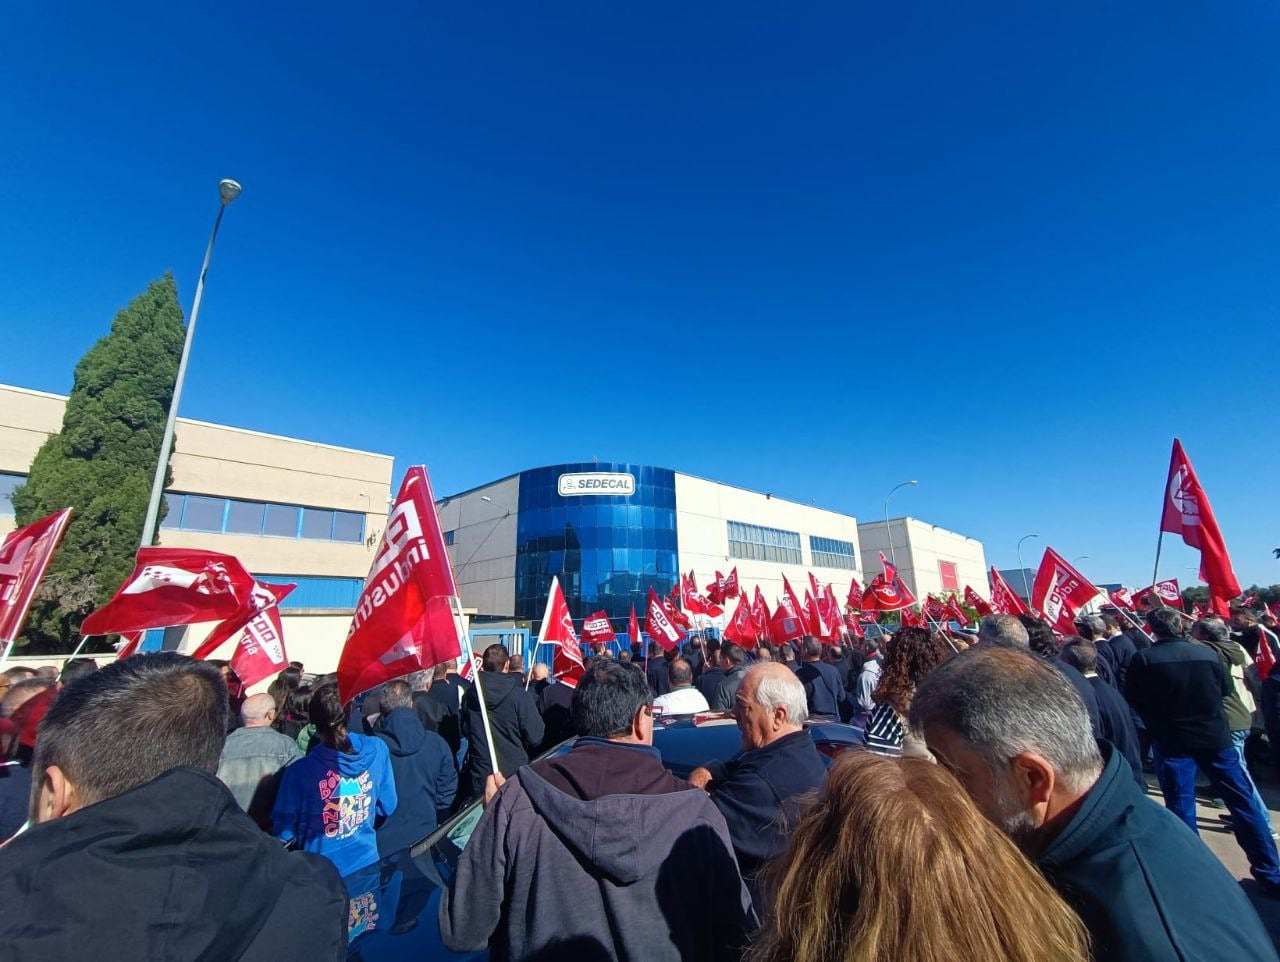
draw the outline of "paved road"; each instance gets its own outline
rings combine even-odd
[[[1280,900],[1264,898],[1255,891],[1247,860],[1230,830],[1218,818],[1227,811],[1207,801],[1202,791],[1197,804],[1197,819],[1201,837],[1234,876],[1239,879],[1277,947],[1280,947]],[[1259,779],[1259,788],[1270,810],[1273,825],[1280,831],[1280,784],[1273,773],[1261,772]],[[1157,802],[1164,804],[1154,776],[1148,774],[1149,793]]]

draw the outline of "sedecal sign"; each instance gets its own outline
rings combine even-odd
[[[575,496],[632,496],[635,492],[635,477],[628,473],[602,473],[561,474],[558,479],[558,492],[562,497]]]

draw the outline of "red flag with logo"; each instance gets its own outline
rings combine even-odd
[[[740,587],[738,573],[735,566],[728,576],[724,579],[723,588],[723,592],[726,599],[734,597],[740,594],[743,589]]]
[[[564,594],[557,577],[553,575],[539,642],[557,646],[567,662],[581,667],[583,663],[579,639],[574,627]],[[608,620],[605,616],[606,625]]]
[[[672,623],[681,629],[688,630],[692,628],[692,621],[685,613],[666,599],[659,599],[659,602],[668,618]]]
[[[852,577],[851,583],[847,599],[847,606],[859,610],[862,608],[862,604],[864,592],[856,577]]]
[[[1232,567],[1223,537],[1206,494],[1179,440],[1175,438],[1164,496],[1160,531],[1180,535],[1184,543],[1201,551],[1200,579],[1208,585],[1215,609],[1227,607],[1227,602],[1241,595],[1241,589]]]
[[[844,627],[841,607],[829,582],[824,586],[822,596],[818,597],[819,612],[827,627],[828,635],[835,640],[839,639]]]
[[[1207,617],[1209,613],[1208,609],[1198,604],[1193,604],[1192,611],[1192,617],[1197,620]]]
[[[726,599],[724,581],[724,576],[717,570],[713,579],[708,585],[706,595],[707,599],[712,603],[719,605],[723,605]]]
[[[651,641],[657,642],[667,651],[675,649],[681,639],[682,635],[668,615],[667,611],[654,590],[650,587],[647,603],[645,630]]]
[[[1108,597],[1112,604],[1118,608],[1130,611],[1134,610],[1133,598],[1127,589],[1122,587],[1108,593]]]
[[[900,623],[903,627],[924,627],[923,623],[919,615],[915,611],[910,608],[905,608],[901,610],[899,615]]]
[[[916,603],[916,598],[896,574],[895,568],[895,577],[891,582],[886,580],[886,576],[882,574],[873,578],[864,592],[862,606],[864,611],[892,611],[905,609]]]
[[[1266,680],[1274,668],[1277,662],[1277,655],[1276,650],[1280,644],[1275,635],[1263,626],[1259,625],[1260,638],[1257,653],[1254,658],[1254,663],[1260,680]]]
[[[292,583],[282,585],[255,581],[249,599],[234,616],[219,623],[196,649],[189,656],[198,659],[206,659],[225,643],[235,638],[245,631],[248,625],[263,613],[276,606],[297,586]],[[252,682],[245,682],[246,687]]]
[[[826,633],[826,629],[817,610],[816,604],[810,591],[806,589],[805,599],[802,611],[804,623],[808,634],[825,642],[830,640]]]
[[[72,509],[67,508],[11,532],[0,545],[0,652],[4,651],[4,643],[14,641],[20,634],[36,590],[70,521]]]
[[[878,552],[880,561],[882,565],[882,570],[886,581],[891,582],[898,577],[898,571],[896,567],[886,556],[883,551]]]
[[[1139,599],[1148,598],[1147,603],[1152,604],[1147,596],[1153,595],[1159,599],[1164,605],[1181,609],[1185,609],[1177,579],[1166,579],[1146,588],[1140,590],[1137,594]]]
[[[752,606],[752,616],[758,636],[767,636],[769,632],[771,613],[759,586],[757,585],[754,590],[754,596]]]
[[[145,547],[137,552],[134,570],[113,597],[102,607],[85,618],[81,626],[83,635],[121,634],[146,629],[224,620],[240,615],[250,599],[256,582],[235,557],[201,549],[158,547]]]
[[[797,613],[791,612],[784,599],[777,607],[771,615],[769,626],[769,633],[772,640],[775,644],[782,644],[793,639],[803,636],[806,632],[806,628],[801,616]]]
[[[288,657],[285,650],[283,632],[278,604],[273,604],[256,615],[245,625],[230,664],[244,689],[280,673],[288,664]],[[294,585],[280,586],[286,588],[285,595]]]
[[[1257,604],[1257,597],[1256,593],[1249,593],[1240,600],[1240,606],[1247,608],[1254,608]]]
[[[993,565],[989,571],[992,607],[998,612],[1015,616],[1030,613],[1025,603],[1008,585]]]
[[[1100,593],[1099,589],[1095,586],[1051,547],[1047,547],[1033,585],[1032,603],[1054,630],[1062,634],[1070,634],[1074,632],[1073,624],[1076,614],[1090,601]]]
[[[946,620],[947,614],[945,606],[932,596],[928,596],[922,604],[922,614],[930,620],[937,621],[942,621]]]
[[[583,641],[589,644],[600,643],[609,643],[616,640],[616,634],[605,611],[601,610],[596,612],[584,619],[582,635]]]
[[[743,591],[739,596],[738,603],[733,615],[723,633],[724,638],[749,650],[755,650],[757,643],[757,634],[751,615],[751,605],[746,595]]]
[[[788,615],[807,624],[801,604],[798,597],[790,585],[788,580],[784,574],[783,579],[783,594],[779,602],[780,607],[787,609]]]
[[[343,702],[386,681],[460,657],[465,649],[456,615],[457,589],[446,551],[427,471],[422,465],[408,469],[359,600],[338,665],[338,689]]]
[[[970,586],[966,585],[964,592],[965,601],[977,614],[980,618],[994,613],[995,609]]]
[[[630,606],[630,613],[628,627],[629,641],[633,644],[642,643],[639,625],[637,619],[634,604]]]
[[[844,615],[844,624],[848,631],[855,637],[860,639],[865,638],[865,631],[856,613],[849,612]]]
[[[946,606],[946,612],[950,620],[954,621],[962,627],[968,627],[973,623],[959,603],[953,592]]]

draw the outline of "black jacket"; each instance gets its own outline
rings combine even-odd
[[[715,711],[729,711],[733,710],[737,692],[741,685],[747,671],[746,665],[735,665],[720,681],[712,697],[708,699],[710,710]]]
[[[509,777],[521,766],[528,763],[530,753],[540,745],[545,733],[545,726],[531,695],[525,691],[522,677],[517,674],[483,671],[478,674],[478,686],[483,690],[502,775]],[[469,797],[481,794],[486,776],[493,772],[476,688],[472,687],[466,694],[463,705],[463,732],[469,742],[464,772]]]
[[[1143,794],[1134,783],[1122,758],[1109,746],[1103,746],[1106,763],[1102,774],[1068,824],[1036,859],[1047,879],[1080,916],[1092,936],[1095,962],[1163,962],[1170,959],[1203,962],[1277,962],[1276,952],[1251,903],[1215,855],[1169,811]]]
[[[1101,731],[1101,738],[1114,745],[1132,771],[1136,782],[1145,793],[1146,785],[1141,758],[1142,754],[1137,733],[1132,721],[1129,706],[1116,688],[1098,676],[1085,676],[1094,689],[1099,708]]]
[[[537,700],[537,706],[545,727],[544,737],[539,748],[540,753],[549,750],[575,734],[572,716],[572,703],[575,691],[573,687],[560,682],[555,682],[544,687]]]
[[[648,662],[646,674],[650,690],[655,698],[670,692],[669,669],[669,661],[664,657],[651,657]]]
[[[1153,646],[1136,654],[1129,669],[1127,688],[1128,699],[1141,716],[1153,740],[1166,754],[1185,755],[1213,754],[1232,747],[1231,735],[1221,701],[1231,690],[1228,677],[1216,652],[1209,647],[1180,639],[1159,641]]]
[[[380,856],[386,856],[419,841],[436,828],[440,817],[452,804],[457,788],[457,774],[452,754],[446,742],[438,734],[425,730],[413,708],[399,708],[383,714],[377,735],[388,747],[397,796],[397,807],[377,829],[376,838]]]
[[[428,730],[433,730],[444,739],[456,756],[460,748],[462,735],[462,711],[461,704],[466,693],[473,687],[457,675],[450,675],[443,679],[433,681],[425,693],[414,693],[414,705]],[[427,724],[428,717],[436,722],[434,726]]]
[[[1132,661],[1138,650],[1131,638],[1122,633],[1096,643],[1100,658],[1106,657],[1112,669],[1115,687],[1123,694],[1126,689],[1128,671]]]
[[[725,677],[725,673],[720,668],[707,668],[697,680],[696,686],[707,700],[709,705],[713,704],[716,692]]]
[[[1093,688],[1080,672],[1076,668],[1060,658],[1047,659],[1072,685],[1080,696],[1083,702],[1090,719],[1092,732],[1095,738],[1103,738],[1099,707]]]
[[[845,685],[839,671],[832,665],[820,662],[806,662],[797,670],[796,676],[804,686],[810,716],[825,716],[840,719],[845,699]]]
[[[274,962],[288,958],[341,960],[345,958],[347,897],[335,867],[325,858],[304,852],[287,852],[240,809],[228,789],[210,773],[178,767],[131,791],[30,829],[0,851],[0,955],[11,962],[91,957],[97,962],[120,960],[240,960]]]
[[[756,898],[755,877],[765,861],[783,848],[796,818],[791,800],[818,789],[825,778],[826,767],[807,731],[800,731],[785,736],[762,748],[744,752],[731,763],[707,765],[714,777],[709,787],[712,800],[725,818],[743,876]]]

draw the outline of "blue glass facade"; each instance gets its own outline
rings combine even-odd
[[[631,604],[635,604],[639,620],[644,621],[643,603],[651,586],[661,595],[670,591],[677,576],[677,534],[674,472],[668,469],[622,463],[589,462],[554,465],[520,473],[517,522],[515,596],[516,618],[532,620],[535,631],[539,627],[553,576],[559,576],[570,611],[578,617],[601,609],[607,613],[617,630],[625,631]],[[556,485],[561,474],[599,472],[632,474],[636,487],[633,495],[560,495]]]

